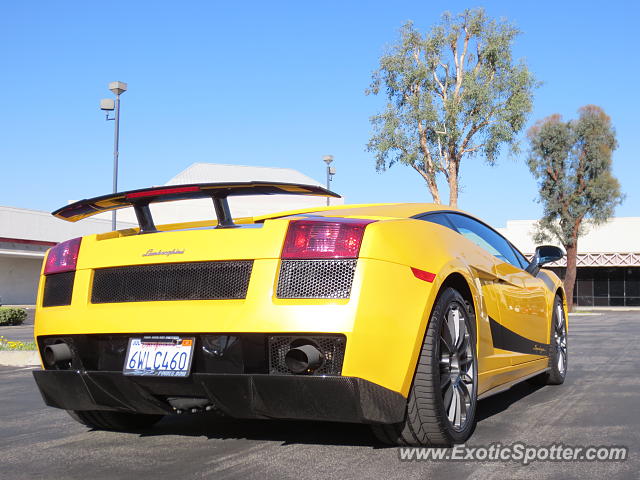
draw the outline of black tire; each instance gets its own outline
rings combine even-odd
[[[534,385],[559,385],[565,382],[568,365],[568,351],[566,323],[562,299],[556,294],[554,305],[550,330],[549,359],[549,371],[532,378],[531,381]]]
[[[473,433],[476,423],[477,389],[477,361],[475,335],[475,316],[469,303],[454,288],[447,288],[440,295],[432,311],[407,402],[407,407],[404,421],[396,424],[381,424],[372,426],[372,430],[377,439],[386,444],[398,445],[445,446],[465,442]],[[451,320],[449,316],[456,309],[458,322],[464,320],[465,332],[458,335],[461,347],[466,342],[464,349],[466,354],[458,369],[458,359],[454,362],[459,372],[471,368],[473,373],[459,374],[454,381],[453,364],[453,355],[446,355],[446,349],[442,335],[447,335],[444,330]],[[457,426],[455,413],[453,422],[445,408],[445,396],[449,396],[451,403],[458,399],[462,418],[462,401],[468,395],[469,404],[465,403],[465,420]],[[472,379],[471,392],[466,385],[460,386],[463,377]],[[464,386],[465,397],[461,397],[461,390]],[[448,357],[448,362],[444,361],[444,356]]]
[[[163,415],[155,415],[110,411],[68,411],[69,415],[77,421],[91,428],[101,430],[126,431],[134,431],[147,429],[163,418]]]

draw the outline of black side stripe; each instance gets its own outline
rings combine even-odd
[[[494,348],[526,354],[531,354],[535,355],[548,356],[549,349],[549,345],[541,343],[535,342],[508,329],[490,317],[489,318],[491,331]]]

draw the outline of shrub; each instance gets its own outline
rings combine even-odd
[[[25,321],[27,317],[27,313],[25,309],[20,308],[8,307],[0,307],[0,326],[15,325],[21,325]]]

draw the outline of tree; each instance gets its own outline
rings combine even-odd
[[[481,153],[489,164],[494,165],[503,144],[514,153],[518,150],[517,134],[521,131],[532,108],[532,92],[537,83],[524,63],[512,61],[512,45],[519,31],[504,20],[496,21],[487,17],[482,9],[473,9],[453,17],[449,12],[443,13],[442,22],[422,36],[409,21],[401,29],[399,42],[381,57],[379,69],[373,73],[371,87],[364,93],[378,95],[383,88],[389,101],[385,110],[371,118],[374,133],[366,148],[375,153],[377,171],[382,171],[396,163],[409,165],[423,177],[435,203],[442,203],[437,181],[438,175],[443,175],[449,186],[449,205],[456,207],[458,198],[460,167],[463,158]]]
[[[614,214],[615,206],[623,201],[618,180],[611,173],[612,153],[617,147],[615,132],[610,119],[599,106],[587,105],[579,109],[578,120],[565,122],[556,114],[537,122],[528,132],[530,147],[528,162],[529,169],[538,182],[540,193],[539,199],[543,206],[543,217],[538,223],[536,242],[556,240],[564,246],[567,256],[567,265],[564,282],[568,306],[571,311],[573,304],[573,293],[576,277],[576,263],[579,237],[584,233],[586,224],[600,224],[606,221]]]

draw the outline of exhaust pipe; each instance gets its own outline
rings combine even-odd
[[[208,411],[211,409],[207,408],[211,405],[211,400],[203,398],[179,397],[167,397],[167,401],[171,406],[174,412],[178,414],[187,413],[200,413],[204,409]]]
[[[307,372],[311,373],[322,365],[324,358],[323,354],[313,345],[309,344],[305,344],[291,349],[285,354],[285,363],[291,372],[295,374],[301,374]]]
[[[67,343],[57,343],[49,345],[44,348],[44,359],[46,363],[50,366],[54,366],[59,363],[72,361],[72,353]]]

